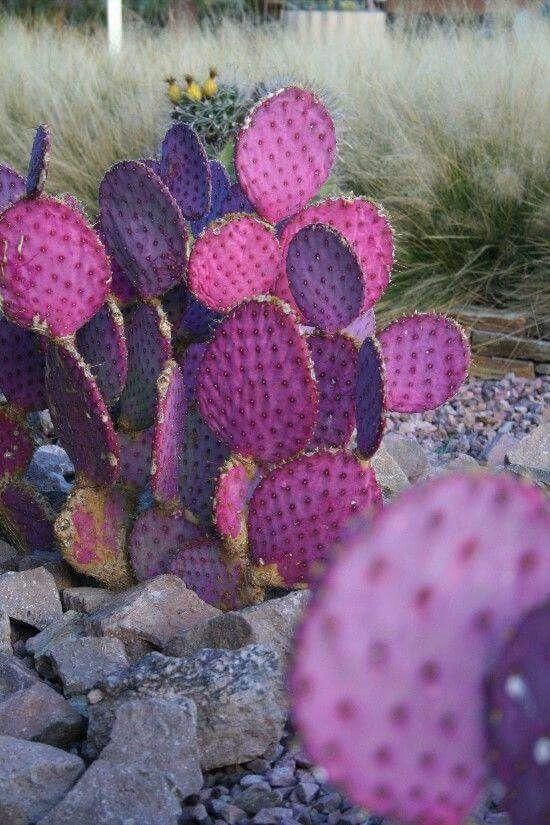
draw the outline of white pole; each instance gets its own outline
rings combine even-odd
[[[120,51],[122,43],[122,0],[107,0],[107,15],[109,50],[114,54]]]

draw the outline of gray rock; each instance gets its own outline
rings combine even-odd
[[[467,454],[463,453],[459,453],[456,457],[449,462],[444,468],[444,472],[474,472],[479,470],[479,463],[474,458]]]
[[[235,650],[256,641],[250,623],[237,611],[232,611],[215,616],[177,635],[164,646],[164,654],[181,658],[187,658],[194,655],[203,648]]]
[[[179,633],[213,617],[219,615],[220,611],[202,601],[194,592],[186,587],[182,579],[174,575],[166,574],[150,580],[117,595],[104,606],[90,615],[94,631],[99,635],[109,635],[120,639],[125,643],[129,655],[133,658],[139,657],[154,647],[162,648],[173,637]]]
[[[42,568],[36,568],[20,572],[8,572],[0,575],[0,606],[10,618],[41,629],[57,619],[62,615],[62,609],[55,581],[52,575]]]
[[[203,784],[196,727],[197,713],[195,704],[189,700],[181,700],[177,703],[151,697],[146,697],[122,703],[117,709],[109,743],[101,753],[101,760],[119,764],[133,764],[160,775],[172,786],[176,787],[182,798],[199,792]]]
[[[112,599],[114,594],[110,591],[99,587],[70,587],[63,590],[61,597],[64,609],[67,610],[74,610],[79,612],[88,614],[98,610],[105,605]]]
[[[67,496],[71,489],[74,478],[74,467],[67,454],[60,446],[53,444],[46,444],[36,449],[27,470],[26,477],[30,484],[47,499],[55,509],[60,509],[64,503]]]
[[[197,707],[197,727],[202,768],[207,769],[247,762],[262,754],[280,740],[286,717],[286,705],[280,661],[274,651],[262,645],[251,645],[236,651],[204,649],[191,659],[170,658],[153,652],[126,671],[109,677],[101,687],[103,699],[90,707],[90,722],[88,730],[88,755],[97,755],[108,741],[117,705],[123,701],[141,696],[153,696],[178,702],[181,698],[193,700]]]
[[[284,807],[272,806],[274,807],[266,807],[258,811],[253,818],[253,822],[257,825],[275,825],[280,822],[290,822],[293,818],[293,813],[292,809]]]
[[[541,424],[507,453],[507,458],[512,467],[521,473],[527,473],[537,480],[550,485],[550,422],[545,422]]]
[[[0,610],[0,653],[5,653],[9,654],[12,653],[11,636],[11,627],[9,617],[1,607]]]
[[[101,825],[178,825],[181,807],[177,794],[167,781],[142,766],[133,764],[115,764],[106,760],[97,760],[88,770],[61,802],[40,821],[39,825]]]
[[[19,552],[4,540],[0,539],[0,574],[7,572],[16,570],[20,556]]]
[[[36,674],[14,656],[0,655],[0,734],[39,742],[56,746],[65,747],[82,736],[84,729],[84,718],[58,693],[50,686],[40,681]]]
[[[390,498],[410,486],[406,475],[399,465],[390,453],[381,446],[371,459],[371,465],[375,473],[379,483],[385,496]]]
[[[23,556],[19,560],[17,568],[20,571],[41,567],[48,571],[54,578],[58,591],[73,586],[77,581],[77,577],[76,573],[63,559],[57,551],[36,551],[36,552]]]
[[[391,455],[405,474],[409,482],[413,483],[423,477],[428,468],[428,459],[425,452],[417,440],[412,437],[402,436],[392,433],[388,433],[383,437],[381,445],[389,455]]]
[[[238,807],[245,811],[249,816],[253,816],[263,809],[280,806],[282,799],[280,792],[267,787],[267,788],[257,785],[252,785],[235,795],[232,801]]]
[[[0,822],[10,825],[26,825],[35,822],[57,804],[70,789],[83,772],[85,763],[78,757],[47,745],[22,740],[7,736],[0,736]]]
[[[271,786],[279,788],[280,787],[286,787],[294,784],[295,780],[295,764],[293,760],[285,762],[281,761],[273,768],[267,772],[267,778]]]
[[[62,683],[64,695],[71,696],[86,693],[92,689],[95,685],[113,672],[127,667],[129,663],[123,643],[119,639],[107,637],[90,637],[86,636],[78,637],[70,636],[51,648],[41,657],[41,661],[47,660],[53,676]]]
[[[49,655],[50,651],[61,644],[63,640],[83,635],[90,631],[91,627],[89,622],[85,616],[75,611],[67,611],[37,634],[26,641],[26,651],[33,655],[36,668],[46,676],[52,676],[53,672],[50,666]]]

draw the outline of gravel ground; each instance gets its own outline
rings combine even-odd
[[[541,423],[544,406],[550,407],[550,378],[528,380],[509,376],[501,380],[471,380],[466,382],[452,401],[432,411],[416,414],[390,414],[387,431],[414,436],[434,460],[452,460],[460,454],[466,454],[479,461],[485,461],[491,447],[499,437],[506,434],[519,440]]]

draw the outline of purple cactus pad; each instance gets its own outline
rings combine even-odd
[[[76,337],[76,345],[85,362],[88,364],[106,404],[110,408],[117,402],[125,385],[128,371],[128,354],[124,329],[124,322],[122,314],[115,302],[111,297],[91,320],[78,331]]]
[[[358,345],[361,345],[366,338],[375,336],[376,324],[375,314],[373,309],[369,309],[360,315],[345,328],[344,332],[346,333],[354,339]]]
[[[305,323],[314,326],[327,333],[334,333],[351,323],[360,313],[363,301],[364,287],[360,262],[344,237],[329,227],[319,224],[313,224],[304,227],[295,234],[287,248],[286,269],[290,289]]]
[[[233,610],[242,606],[239,593],[242,568],[238,563],[234,563],[230,568],[224,563],[221,543],[215,538],[203,538],[191,543],[187,543],[172,560],[169,566],[169,572],[179,576],[185,581],[186,586],[194,591],[203,601],[220,609],[227,610]]]
[[[151,469],[151,457],[154,428],[150,428],[133,433],[117,432],[120,454],[120,482],[140,491],[146,486],[150,479]]]
[[[203,357],[199,371],[197,396],[201,413],[214,432],[231,447],[232,451],[267,462],[278,462],[302,451],[312,436],[317,415],[318,393],[307,345],[289,308],[272,298],[244,302],[221,322]],[[243,386],[243,374],[247,378]]]
[[[112,422],[104,401],[91,372],[71,342],[49,343],[46,360],[45,382],[49,409],[56,434],[61,444],[69,455],[77,472],[90,481],[99,484],[113,484],[119,476],[119,448]]]
[[[319,332],[307,336],[307,340],[319,391],[319,406],[315,428],[309,447],[313,448],[324,447],[345,447],[349,442],[355,426],[355,405],[358,355],[355,343],[347,335],[339,334],[331,336]]]
[[[57,337],[71,335],[92,317],[105,301],[111,284],[111,272],[108,258],[98,237],[82,216],[64,204],[49,197],[18,201],[0,216],[0,248],[3,252],[3,263],[0,269],[0,293],[3,311],[8,319],[28,328]]]
[[[0,407],[0,481],[23,474],[28,466],[34,450],[32,436],[18,415],[6,407]]]
[[[209,212],[211,204],[211,172],[205,149],[195,132],[185,124],[180,122],[172,125],[166,134],[162,144],[160,166],[161,176],[186,219],[197,219]]]
[[[235,181],[230,187],[220,209],[220,217],[229,214],[249,214],[255,212],[254,208],[243,191],[238,181]]]
[[[115,165],[102,180],[99,193],[100,221],[108,254],[114,258],[123,274],[131,280],[142,298],[160,296],[180,281],[185,273],[187,254],[187,230],[179,208],[167,188],[153,172],[142,164],[132,161],[126,161]]]
[[[182,446],[185,430],[188,395],[181,370],[175,361],[169,360],[165,365],[157,381],[157,406],[152,451],[151,485],[154,497],[158,502],[173,506],[177,503],[179,494],[179,480]]]
[[[214,312],[206,307],[190,295],[189,301],[180,325],[174,337],[187,341],[204,342],[210,340],[218,324],[223,316],[219,313]]]
[[[144,581],[166,572],[172,560],[184,545],[204,537],[203,532],[194,524],[186,518],[182,512],[168,512],[157,507],[154,507],[140,514],[136,520],[129,538],[128,549],[131,564],[138,581]]]
[[[165,362],[171,357],[171,342],[170,325],[160,305],[147,303],[132,307],[125,311],[125,326],[128,351],[128,374],[126,384],[120,400],[120,425],[127,431],[144,429],[150,426],[154,419],[157,394],[157,380]]]
[[[225,214],[223,207],[228,196],[231,185],[228,173],[222,163],[216,160],[211,160],[209,164],[211,180],[211,204],[210,209],[207,214],[197,219],[190,222],[192,233],[196,237],[213,221]]]
[[[24,196],[26,188],[25,179],[14,170],[7,166],[0,164],[0,213],[16,202]]]
[[[36,129],[30,156],[26,181],[26,196],[31,197],[39,195],[43,191],[46,181],[50,157],[51,141],[49,129],[44,124],[40,124]]]
[[[190,296],[187,286],[184,282],[181,282],[163,295],[161,301],[164,311],[171,325],[173,334],[178,330],[182,322],[186,312]]]
[[[197,380],[199,367],[205,352],[207,344],[203,343],[188,345],[184,352],[179,355],[176,360],[181,369],[187,395],[188,403],[194,403],[196,399]]]
[[[17,479],[4,481],[0,486],[0,525],[6,532],[10,540],[21,553],[30,553],[36,551],[51,550],[55,544],[53,529],[53,514],[48,504],[31,485],[22,480]]]
[[[45,361],[44,352],[41,346],[42,339],[33,332],[12,323],[0,315],[0,390],[5,396],[8,402],[17,408],[27,411],[38,411],[47,407],[44,383],[44,375]]]
[[[377,449],[383,436],[386,421],[385,414],[385,373],[381,355],[375,339],[366,338],[359,350],[357,367],[356,404],[357,447],[359,453],[366,458],[371,457]]]

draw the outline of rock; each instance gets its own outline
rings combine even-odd
[[[182,579],[174,575],[166,574],[150,580],[117,595],[104,606],[90,615],[94,631],[99,635],[114,636],[124,642],[131,658],[138,658],[155,647],[162,648],[173,637],[180,632],[220,614],[220,611],[202,601],[194,592],[186,587]]]
[[[237,794],[233,799],[233,803],[247,814],[253,816],[263,809],[279,806],[282,801],[282,796],[279,792],[268,787],[266,788],[256,785],[252,785]]]
[[[17,565],[20,558],[19,552],[4,540],[0,539],[0,574],[11,571],[17,570]]]
[[[53,576],[41,567],[19,572],[8,572],[0,575],[0,606],[11,619],[42,629],[62,615],[62,609],[56,585]]]
[[[293,817],[293,811],[289,808],[272,806],[260,809],[253,818],[253,822],[256,825],[276,825],[280,822],[290,822]]]
[[[117,709],[109,743],[101,753],[101,760],[119,764],[130,764],[143,767],[151,774],[158,774],[172,786],[176,787],[182,798],[199,792],[203,784],[196,727],[197,713],[194,702],[182,699],[177,704],[150,696],[125,702]]]
[[[423,477],[428,468],[428,459],[426,454],[417,440],[412,437],[401,436],[393,433],[388,433],[383,438],[381,445],[390,456],[395,460],[406,476],[409,482],[413,483]]]
[[[97,760],[86,772],[60,803],[41,820],[39,825],[101,825],[165,825],[178,825],[181,807],[177,794],[167,781],[142,766],[133,764],[115,764],[106,760]]]
[[[17,568],[20,571],[41,567],[48,571],[53,576],[58,590],[73,586],[77,581],[77,574],[63,559],[57,551],[36,551],[36,552],[20,557]]]
[[[89,633],[91,626],[86,616],[75,611],[68,611],[31,638],[26,641],[26,651],[34,656],[35,667],[46,677],[52,676],[53,672],[50,666],[49,652],[60,644],[64,639],[77,637]]]
[[[58,693],[50,686],[40,681],[34,672],[24,666],[22,662],[14,656],[0,655],[0,735],[11,736],[57,746],[64,747],[82,736],[84,729],[84,718]]]
[[[278,764],[267,772],[267,778],[271,786],[277,788],[287,787],[294,784],[295,780],[295,770],[296,766],[293,760],[279,762]]]
[[[47,661],[52,675],[60,681],[65,695],[70,696],[87,693],[98,683],[113,672],[127,667],[129,663],[123,643],[119,639],[108,637],[69,636],[54,646],[50,646],[49,651],[41,655],[41,662]]]
[[[54,509],[61,509],[71,489],[75,474],[74,467],[67,454],[60,446],[53,444],[46,444],[36,449],[27,470],[26,477],[30,484],[50,502]]]
[[[202,767],[206,770],[223,766],[241,764],[261,755],[280,741],[286,717],[286,705],[280,661],[274,651],[262,645],[251,645],[236,651],[205,649],[190,659],[176,659],[152,652],[126,671],[109,677],[101,687],[104,697],[96,704],[91,706],[88,732],[87,753],[92,757],[98,754],[108,741],[117,705],[126,700],[142,696],[152,696],[178,702],[181,698],[192,699],[197,707],[197,728]]]
[[[381,446],[374,455],[371,460],[371,465],[377,477],[379,483],[385,495],[390,498],[410,486],[406,475],[399,465],[390,453]]]
[[[70,587],[63,590],[61,596],[62,603],[65,610],[73,610],[87,614],[92,613],[105,605],[112,599],[114,594],[110,591],[99,587]]]
[[[479,470],[479,463],[474,458],[467,454],[459,453],[456,457],[449,462],[444,468],[445,472],[470,472]]]
[[[512,448],[518,444],[518,440],[509,433],[499,433],[489,444],[485,451],[485,459],[489,467],[499,467],[504,466],[507,462],[507,454]]]
[[[34,823],[60,801],[84,771],[84,763],[80,758],[48,745],[26,741],[8,736],[0,736],[0,822],[10,825],[24,825]]]
[[[12,654],[11,635],[11,627],[9,618],[3,609],[0,608],[0,653]]]
[[[526,472],[538,480],[550,485],[550,422],[544,422],[535,429],[507,453],[507,458],[512,468],[521,473]]]
[[[309,597],[309,591],[302,590],[292,592],[282,597],[270,600],[254,606],[216,616],[178,635],[165,646],[164,652],[168,655],[184,658],[195,655],[202,648],[213,648],[234,650],[249,644],[257,643],[264,644],[274,649],[284,662],[289,654],[295,628]]]

